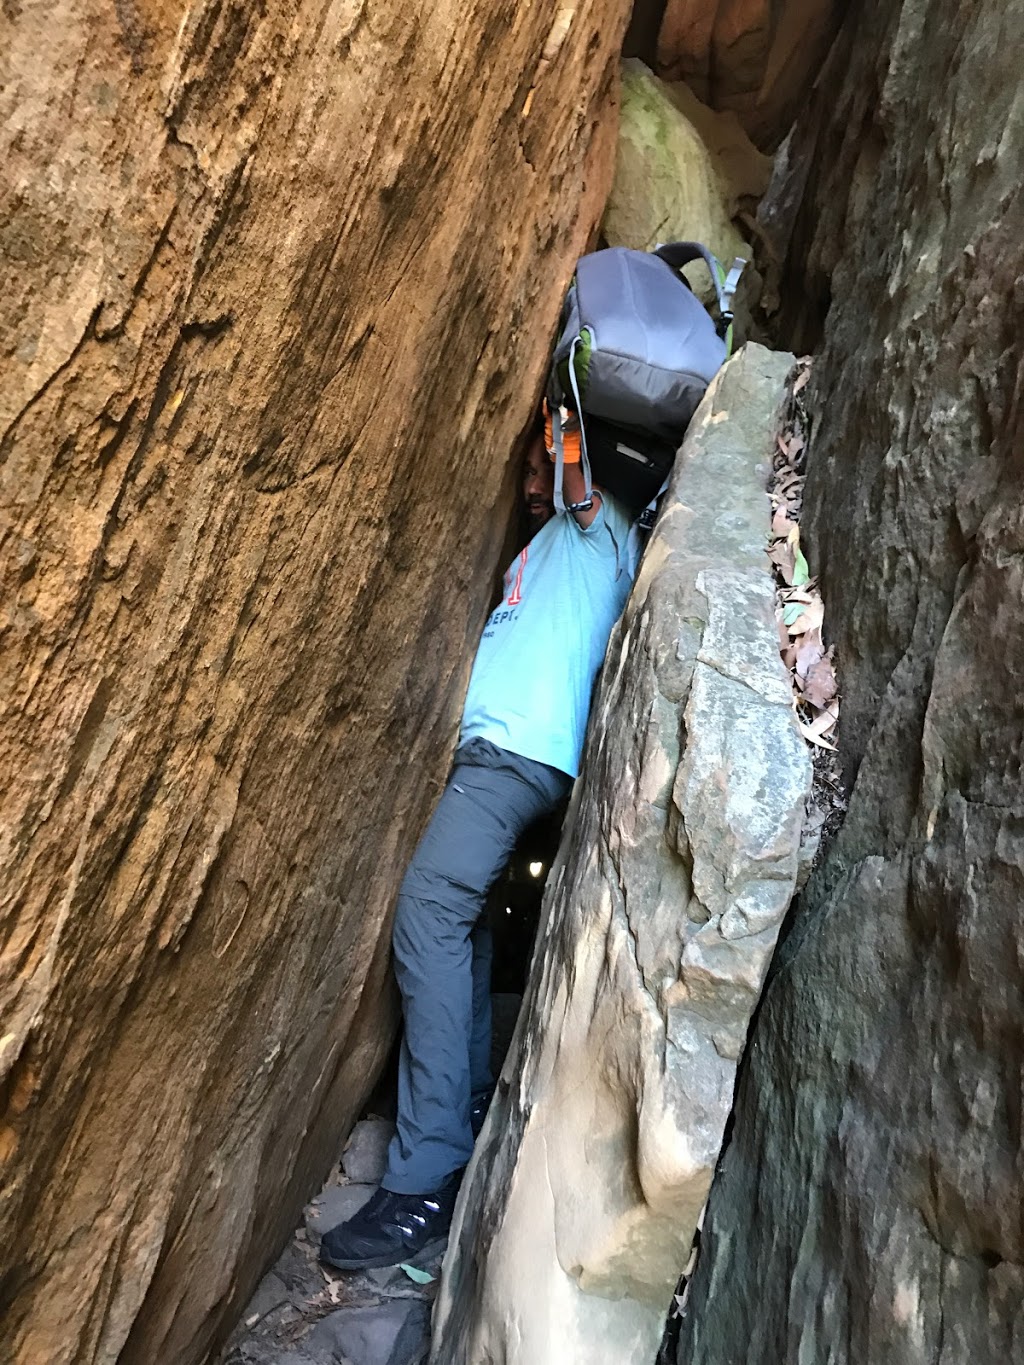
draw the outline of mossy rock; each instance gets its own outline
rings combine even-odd
[[[749,258],[750,250],[730,219],[731,191],[722,178],[711,153],[694,126],[676,106],[667,87],[637,59],[623,62],[621,115],[614,182],[605,213],[602,232],[609,243],[648,251],[663,241],[700,240],[727,264],[738,254]],[[687,273],[703,298],[712,296],[706,272],[700,266],[688,268]]]

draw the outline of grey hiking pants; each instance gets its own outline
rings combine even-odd
[[[459,749],[449,781],[406,874],[400,890],[393,933],[395,971],[402,997],[404,1032],[400,1058],[397,1129],[389,1149],[383,1187],[398,1193],[429,1193],[468,1162],[474,1144],[470,1121],[471,1097],[490,1088],[490,929],[478,923],[489,889],[504,868],[522,831],[534,820],[551,811],[572,787],[572,779],[558,770],[501,749],[487,741],[475,738]]]

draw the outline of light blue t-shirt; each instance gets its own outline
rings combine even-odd
[[[590,527],[582,529],[570,513],[555,515],[522,550],[504,576],[503,600],[487,620],[476,656],[463,714],[460,744],[478,736],[519,755],[550,765],[574,777],[578,775],[595,677],[603,660],[610,633],[626,602],[631,585],[627,544],[631,522],[623,508],[606,494]]]

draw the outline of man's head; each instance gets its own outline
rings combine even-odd
[[[554,513],[553,497],[554,483],[554,471],[545,448],[543,434],[539,433],[532,437],[527,448],[523,476],[523,492],[531,538],[545,525]]]

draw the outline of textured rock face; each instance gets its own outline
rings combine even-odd
[[[824,260],[839,221],[845,232],[816,389],[819,417],[805,503],[809,543],[821,570],[844,683],[842,738],[855,784],[846,825],[809,889],[766,996],[739,1093],[733,1141],[714,1191],[678,1358],[687,1365],[773,1365],[780,1360],[892,1365],[995,1365],[1024,1358],[1021,1097],[1024,1080],[1024,789],[1021,782],[1024,573],[1021,242],[1024,238],[1024,122],[1018,77],[1024,14],[989,0],[967,7],[935,0],[869,4],[847,41],[848,70],[816,149],[806,217],[819,223],[811,260]]]
[[[665,1312],[707,1193],[731,1103],[738,1056],[793,886],[810,764],[791,717],[789,686],[778,657],[773,590],[763,553],[769,512],[764,489],[779,398],[789,358],[749,346],[722,372],[695,418],[623,620],[613,637],[593,713],[584,773],[574,798],[571,829],[552,871],[530,985],[514,1043],[460,1198],[435,1321],[434,1359],[441,1365],[551,1365],[654,1360]]]
[[[714,111],[700,101],[684,82],[661,82],[675,105],[696,128],[714,160],[728,191],[727,205],[730,216],[734,218],[741,205],[753,208],[769,187],[774,167],[774,158],[758,151],[733,113]]]
[[[696,239],[707,244],[721,260],[731,261],[735,255],[749,256],[749,250],[731,220],[738,199],[717,158],[694,125],[673,100],[669,88],[636,59],[623,63],[622,100],[614,181],[602,225],[603,234],[610,245],[650,250],[663,241]],[[707,270],[692,274],[695,287],[707,287]]]
[[[770,150],[777,146],[790,127],[816,77],[847,6],[840,0],[668,0],[658,38],[657,59],[659,72],[672,80],[685,80],[699,98],[716,109],[735,111],[756,144]]]
[[[386,979],[386,919],[395,882],[441,778],[510,493],[508,453],[536,392],[562,288],[600,213],[613,165],[615,60],[627,7],[611,0],[560,11],[471,5],[454,14],[434,4],[113,5],[67,0],[55,6],[7,5],[0,23],[6,200],[0,213],[0,434],[3,561],[0,940],[0,1273],[5,1361],[198,1362],[246,1296],[334,1155],[389,1043],[395,1014]]]

